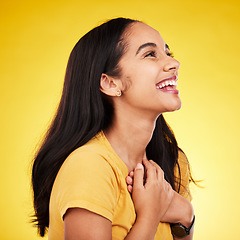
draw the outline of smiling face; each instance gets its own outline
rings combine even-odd
[[[126,46],[126,50],[119,63],[121,74],[120,80],[127,88],[122,87],[122,96],[117,100],[128,107],[148,114],[152,113],[157,116],[162,113],[178,110],[181,106],[181,99],[180,101],[178,90],[176,90],[178,71],[180,65],[179,62],[170,56],[168,45],[164,41],[160,35],[156,30],[145,24],[140,22],[137,22],[128,27],[124,35],[125,40],[127,44]]]

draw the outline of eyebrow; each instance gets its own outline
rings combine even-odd
[[[155,43],[149,42],[148,43],[142,44],[138,49],[136,53],[136,55],[144,48],[151,46],[151,47],[155,47],[156,49],[157,45]]]
[[[152,47],[156,48],[157,46],[155,43],[149,42],[148,43],[142,44],[138,49],[136,53],[136,55],[144,48],[151,46]],[[169,44],[165,44],[165,49],[170,50],[170,49],[168,45]]]

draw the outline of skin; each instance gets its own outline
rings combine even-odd
[[[158,32],[154,29],[145,24],[137,22],[131,25],[126,31],[124,37],[127,42],[127,51],[120,60],[119,65],[121,70],[121,77],[117,78],[102,74],[100,85],[101,85],[101,91],[112,98],[115,110],[113,124],[108,130],[104,132],[108,140],[116,152],[126,165],[129,171],[129,175],[126,180],[128,185],[128,190],[132,193],[132,197],[137,217],[136,221],[131,230],[125,239],[130,240],[134,239],[147,240],[154,239],[159,222],[180,222],[186,226],[190,226],[193,216],[193,209],[191,203],[182,197],[171,188],[170,184],[165,181],[162,169],[152,161],[147,160],[145,154],[145,150],[148,143],[151,139],[157,117],[162,113],[178,110],[181,106],[181,101],[178,94],[168,93],[161,91],[156,88],[156,84],[162,80],[173,76],[177,76],[180,65],[178,61],[168,55],[168,50],[164,41]],[[76,239],[81,240],[85,239],[92,240],[111,239],[111,232],[112,226],[109,220],[99,215],[84,209],[76,208],[72,208],[67,211],[64,217],[64,232],[66,240],[71,240]],[[192,233],[183,239],[188,240],[192,239]],[[150,45],[143,47],[145,43],[154,43]],[[120,90],[122,96],[118,96]]]

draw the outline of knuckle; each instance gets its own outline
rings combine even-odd
[[[159,172],[163,174],[164,174],[164,172],[159,166]]]

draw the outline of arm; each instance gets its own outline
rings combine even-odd
[[[180,222],[181,223],[188,228],[191,224],[193,219],[194,213],[193,208],[190,202],[186,199],[176,192],[172,190],[174,194],[171,202],[167,211],[163,217],[162,215],[161,222],[176,223]],[[129,192],[133,191],[132,185],[133,181],[133,174],[135,178],[135,173],[131,172],[130,172],[128,177],[126,179],[127,185],[128,183],[128,188]],[[191,240],[193,237],[193,228],[190,235],[185,237],[180,239],[187,240]],[[162,171],[160,167],[154,162],[150,160],[149,162],[154,165],[157,170],[158,171]],[[179,238],[175,238],[176,240]]]
[[[125,240],[153,240],[160,220],[167,210],[174,194],[166,183],[162,181],[164,180],[163,172],[157,173],[156,168],[151,163],[146,160],[143,160],[147,174],[146,184],[143,183],[144,170],[142,165],[140,164],[136,167],[135,172],[132,195],[137,216],[136,221],[128,235],[126,236]],[[112,239],[112,226],[111,221],[99,215],[84,209],[76,208],[68,209],[64,217],[64,232],[65,240],[108,240]]]
[[[179,222],[181,223],[188,228],[189,228],[193,220],[194,215],[194,211],[191,203],[190,202],[175,191],[174,190],[174,194],[173,199],[165,215],[162,219],[162,222],[178,223]],[[180,239],[187,240],[192,240],[193,238],[193,231],[194,229],[192,228],[190,235]],[[153,165],[158,169],[160,168],[161,170],[160,166],[153,161],[150,160]],[[181,238],[178,238],[174,237],[174,240],[177,240]]]
[[[175,223],[179,222],[188,227],[191,225],[193,219],[194,213],[193,208],[190,202],[175,191],[174,192],[173,199],[165,215],[163,216],[162,221],[162,222],[166,222]],[[153,161],[151,160],[149,161],[159,170],[157,171],[161,170],[160,166]]]
[[[112,240],[112,223],[107,219],[99,215],[87,210],[79,208],[70,208],[67,212],[64,218],[64,239],[67,240]],[[152,222],[137,220],[129,233],[125,239],[126,240],[137,240],[135,239],[148,240],[153,239],[157,229],[157,225],[154,226],[150,223]]]
[[[174,197],[172,202],[169,208],[169,210],[164,217],[166,219],[165,221],[173,223],[182,223],[185,227],[189,228],[193,221],[194,214],[193,209],[191,203],[179,194],[175,192],[174,193]],[[191,234],[183,238],[180,238],[174,237],[174,240],[182,239],[185,240],[192,240],[193,238],[193,233],[194,225],[191,230]]]
[[[79,208],[70,208],[67,212],[64,218],[64,239],[67,240],[112,240],[112,223],[107,219],[99,215],[87,210]],[[154,239],[154,236],[157,229],[157,225],[153,226],[150,222],[137,220],[129,233],[125,239],[126,240],[134,240],[138,239],[145,240]]]
[[[100,239],[111,240],[112,238],[112,226],[111,221],[97,214],[82,208],[71,208],[69,209],[68,209],[64,217],[64,239],[67,240],[98,240],[96,239],[102,240]]]
[[[137,239],[146,240],[154,239],[157,229],[159,222],[166,212],[172,200],[173,192],[168,183],[164,179],[164,175],[162,170],[157,172],[155,167],[147,160],[143,158],[143,163],[145,167],[146,173],[146,178],[144,184],[144,172],[143,165],[138,164],[134,172],[134,180],[132,190],[132,197],[137,217],[136,221],[128,236],[124,239],[129,240],[133,240]]]

